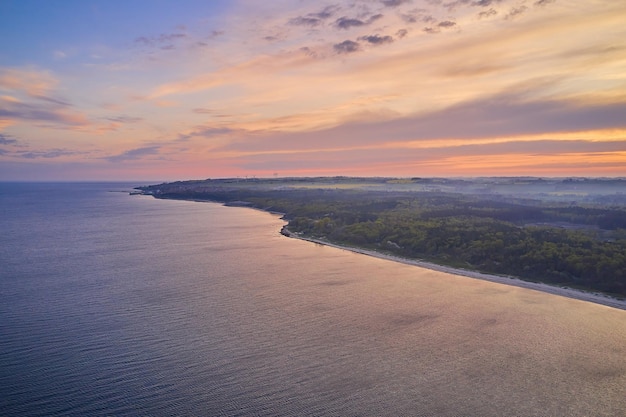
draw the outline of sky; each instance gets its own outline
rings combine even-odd
[[[278,0],[269,2],[256,0],[0,0],[0,181],[173,180],[234,177],[347,176],[443,177],[476,176],[626,176],[626,2],[611,0]]]

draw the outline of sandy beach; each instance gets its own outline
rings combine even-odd
[[[429,262],[399,257],[378,252],[374,250],[370,250],[340,245],[317,239],[303,237],[284,229],[280,232],[286,236],[356,253],[428,269],[460,276],[483,280],[506,285],[510,285],[543,292],[559,296],[567,297],[603,305],[619,309],[626,310],[626,300],[617,299],[601,293],[595,293],[564,287],[559,287],[546,284],[526,281],[514,277],[494,275],[440,265]]]

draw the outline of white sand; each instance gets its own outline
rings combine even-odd
[[[371,250],[345,246],[335,244],[322,240],[303,237],[285,230],[289,238],[290,237],[296,238],[307,241],[370,256],[446,273],[494,282],[499,284],[510,285],[528,289],[540,291],[551,294],[595,303],[619,309],[626,310],[626,300],[621,300],[599,293],[595,293],[564,287],[558,287],[542,283],[524,281],[514,277],[493,275],[435,264],[428,262],[394,256]]]

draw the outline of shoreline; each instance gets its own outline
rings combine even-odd
[[[523,288],[593,303],[617,309],[626,310],[626,300],[621,300],[604,294],[588,292],[571,288],[553,286],[548,284],[526,281],[513,277],[495,275],[441,265],[429,262],[412,259],[381,253],[374,250],[360,248],[341,245],[322,240],[300,236],[290,231],[284,226],[280,232],[284,236],[347,251],[355,253],[426,269],[495,283]]]
[[[626,311],[626,299],[620,299],[601,293],[596,293],[565,287],[559,287],[543,283],[525,281],[515,277],[495,275],[441,265],[435,263],[385,254],[372,250],[342,245],[318,239],[304,237],[290,231],[285,223],[279,233],[288,238],[293,238],[338,249],[399,263],[454,275],[533,290],[555,295],[597,304]],[[216,203],[226,207],[242,207],[260,211],[278,216],[284,216],[285,213],[271,211],[247,205],[230,205],[224,202],[208,200],[165,198],[170,199],[187,201]],[[142,192],[141,195],[146,195],[158,198],[152,194],[147,194]]]

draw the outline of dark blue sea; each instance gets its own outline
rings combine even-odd
[[[528,290],[418,268],[280,236],[282,221],[278,216],[247,208],[224,207],[218,204],[153,199],[128,193],[140,183],[103,183],[53,184],[0,183],[0,416],[465,416],[626,416],[626,311]]]

